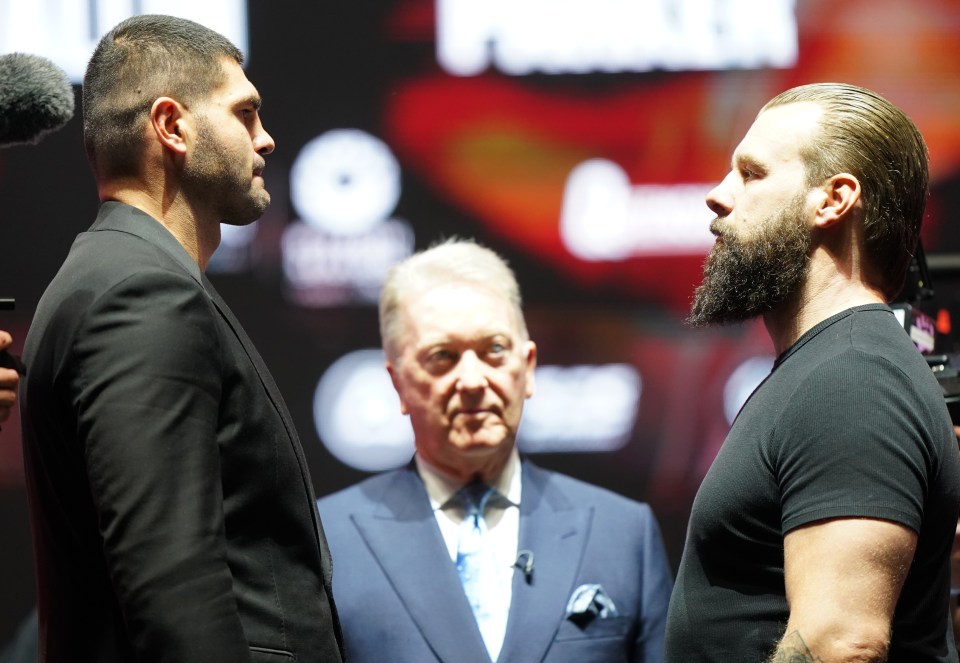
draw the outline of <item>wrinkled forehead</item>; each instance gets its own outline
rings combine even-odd
[[[493,287],[487,287],[479,284],[460,282],[451,282],[422,288],[405,293],[400,302],[400,313],[404,332],[401,337],[401,343],[416,343],[416,338],[428,332],[432,335],[484,333],[503,333],[518,337],[524,336],[520,315],[510,298]]]

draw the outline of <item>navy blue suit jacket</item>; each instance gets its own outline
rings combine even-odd
[[[499,663],[662,662],[665,619],[672,583],[657,523],[648,506],[523,461],[519,548],[534,553],[534,566],[529,578],[520,570],[514,572],[512,605]],[[413,466],[375,476],[318,501],[336,570],[333,590],[343,630],[345,650],[350,663],[431,663],[491,663],[442,537],[421,479]],[[584,583],[599,583],[615,604],[620,616],[593,620],[584,626],[566,618],[567,601],[575,589]]]

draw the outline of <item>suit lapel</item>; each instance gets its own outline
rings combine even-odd
[[[289,438],[293,440],[298,439],[289,413],[277,387],[270,373],[252,342],[237,319],[207,277],[203,275],[202,284],[220,314],[237,338],[255,369],[271,401],[280,415]],[[298,444],[297,457],[302,463],[302,454]]]
[[[201,282],[221,316],[240,343],[245,353],[256,371],[268,397],[279,415],[291,444],[300,469],[301,480],[311,505],[315,505],[310,510],[312,517],[316,536],[321,548],[321,563],[324,582],[329,596],[332,574],[331,557],[315,507],[316,501],[306,461],[294,425],[277,386],[257,350],[228,306],[204,274]]]
[[[515,572],[509,620],[501,660],[532,662],[542,660],[565,616],[565,609],[581,564],[592,517],[592,509],[578,507],[550,485],[548,473],[524,460],[523,469],[519,548],[534,553],[534,563],[530,581],[519,571]]]
[[[355,513],[352,520],[423,636],[440,661],[447,663],[490,663],[484,644],[439,530],[425,490],[414,469],[408,468],[398,473],[394,482],[384,493],[378,507],[371,514]]]

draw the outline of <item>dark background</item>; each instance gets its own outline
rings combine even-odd
[[[936,296],[920,305],[940,321],[939,351],[957,351],[948,317],[959,315],[954,255],[960,248],[955,220],[960,190],[960,7],[949,0],[847,2],[797,1],[800,58],[788,69],[508,76],[493,70],[473,78],[454,78],[437,67],[433,39],[434,8],[430,0],[354,0],[342,3],[249,3],[249,76],[264,97],[263,121],[278,145],[265,174],[275,202],[261,221],[249,263],[238,272],[211,275],[271,367],[297,423],[319,496],[344,487],[367,475],[336,460],[325,448],[313,424],[313,394],[320,374],[347,351],[379,347],[375,308],[361,300],[320,308],[292,302],[282,272],[279,237],[297,216],[289,196],[288,174],[301,146],[328,129],[359,128],[389,144],[401,166],[402,193],[394,214],[413,226],[417,249],[450,234],[477,238],[504,255],[519,274],[531,336],[538,342],[541,364],[561,366],[627,363],[643,377],[642,395],[628,442],[613,453],[537,453],[536,462],[650,503],[659,517],[672,564],[679,561],[689,504],[729,424],[723,414],[723,388],[734,369],[750,357],[770,357],[771,345],[759,323],[708,331],[691,331],[682,322],[703,256],[683,254],[588,263],[564,250],[556,227],[566,170],[557,166],[595,155],[619,162],[634,184],[710,183],[724,177],[730,153],[764,101],[786,87],[818,80],[841,80],[872,87],[903,107],[917,122],[931,148],[932,193],[924,235]],[[79,116],[36,145],[0,150],[0,296],[16,297],[16,311],[0,313],[0,327],[11,331],[19,350],[38,300],[76,236],[91,224],[99,202],[83,153]],[[6,641],[33,604],[33,578],[17,419],[14,415],[0,434],[0,643]]]

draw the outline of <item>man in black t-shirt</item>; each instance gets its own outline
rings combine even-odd
[[[735,322],[761,316],[778,354],[773,370],[742,409],[697,494],[668,617],[665,660],[672,662],[885,661],[911,663],[958,660],[948,627],[950,553],[960,501],[960,458],[947,409],[935,378],[886,304],[901,288],[919,234],[927,190],[927,152],[921,135],[904,113],[871,91],[843,84],[813,84],[786,91],[765,105],[733,155],[731,172],[706,198],[717,218],[710,227],[718,239],[707,260],[689,320],[696,325]]]

